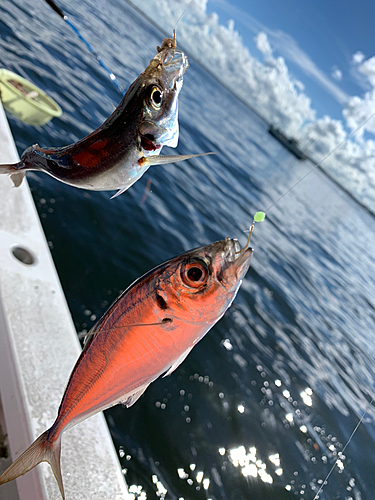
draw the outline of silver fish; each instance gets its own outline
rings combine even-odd
[[[114,197],[124,192],[142,176],[150,166],[178,162],[198,155],[159,156],[162,146],[177,147],[179,134],[178,119],[178,96],[183,83],[183,75],[189,67],[187,56],[176,48],[175,36],[170,39],[165,39],[146,69],[132,84],[114,112],[99,128],[83,139],[71,145],[57,148],[42,148],[37,144],[26,149],[22,155],[20,162],[10,165],[0,165],[0,173],[10,174],[16,188],[21,183],[27,170],[42,171],[67,184],[80,188],[97,191],[110,190],[118,190]]]

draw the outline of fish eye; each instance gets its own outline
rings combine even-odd
[[[154,85],[151,89],[148,101],[151,106],[155,109],[157,110],[161,108],[162,103],[163,99],[163,95],[162,92],[159,87],[155,86]]]
[[[181,276],[183,283],[189,287],[194,288],[198,288],[206,284],[209,274],[207,266],[205,262],[200,260],[192,261],[188,263],[183,266],[181,272]]]

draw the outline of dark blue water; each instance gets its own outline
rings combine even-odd
[[[171,376],[155,382],[133,408],[114,407],[106,415],[133,498],[202,500],[312,498],[334,462],[339,459],[320,499],[373,500],[375,488],[375,411],[367,405],[374,395],[375,319],[375,220],[320,172],[314,172],[269,211],[266,222],[257,225],[252,240],[255,253],[250,270],[231,309]],[[78,333],[87,331],[122,290],[140,275],[161,262],[188,249],[229,236],[246,241],[245,231],[257,210],[266,209],[312,166],[298,161],[267,133],[267,125],[192,61],[180,96],[180,153],[215,151],[219,154],[165,167],[155,167],[125,194],[111,201],[109,193],[84,192],[64,185],[43,174],[28,177]],[[64,115],[41,128],[33,128],[8,117],[20,152],[35,141],[44,147],[70,144],[99,126],[121,99],[103,71],[65,23],[44,3],[17,0],[0,5],[0,63],[44,88],[63,107]],[[61,4],[125,87],[134,80],[154,55],[163,35],[121,0]],[[366,408],[364,421],[343,453],[343,448]],[[151,190],[145,202],[141,203],[147,180],[152,179]]]

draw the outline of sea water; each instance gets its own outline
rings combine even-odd
[[[375,321],[375,219],[321,172],[316,170],[270,210],[264,223],[257,224],[251,241],[255,251],[250,270],[232,307],[171,376],[154,382],[133,408],[115,407],[105,413],[133,498],[198,499],[224,500],[301,498],[312,499],[333,464],[337,463],[320,499],[374,499],[375,411],[367,405],[374,395]],[[254,212],[266,209],[313,166],[297,160],[267,132],[268,125],[190,58],[191,66],[185,76],[180,98],[180,141],[176,152],[183,154],[213,151],[218,154],[172,165],[154,167],[126,193],[111,201],[109,193],[86,192],[66,186],[43,174],[28,174],[29,182],[78,333],[83,335],[132,281],[156,265],[187,250],[229,236],[238,238],[244,245]],[[40,86],[63,107],[63,116],[37,129],[8,116],[20,154],[27,145],[60,146],[75,142],[99,126],[110,114],[121,98],[104,72],[74,33],[45,3],[16,0],[0,5],[0,65],[21,74]],[[123,1],[84,1],[62,6],[126,88],[145,67],[165,35]],[[341,451],[365,409],[368,413],[349,445]]]

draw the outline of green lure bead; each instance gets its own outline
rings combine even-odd
[[[252,219],[256,222],[260,222],[264,221],[264,220],[266,216],[265,212],[261,211],[259,211],[254,215],[254,219]]]

